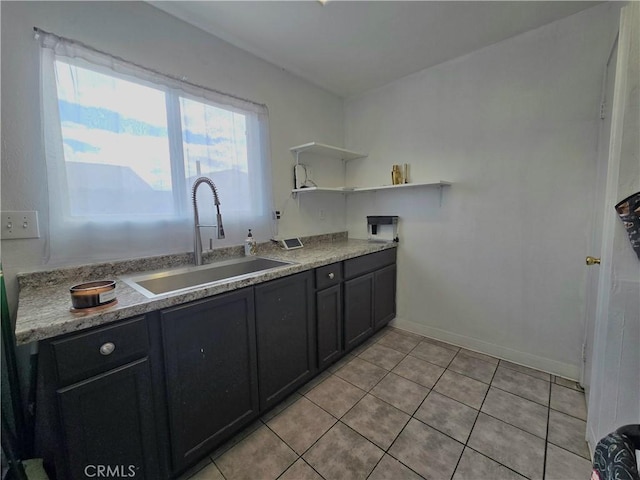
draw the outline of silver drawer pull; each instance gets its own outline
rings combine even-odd
[[[115,349],[115,344],[111,342],[107,342],[101,346],[99,350],[102,355],[106,356],[111,354]]]
[[[334,273],[329,273],[328,276],[329,279],[334,279],[335,276]]]

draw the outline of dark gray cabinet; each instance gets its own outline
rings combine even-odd
[[[258,355],[260,395],[260,410],[268,410],[312,377],[315,372],[315,343],[314,322],[313,271],[308,271],[261,284],[255,287],[257,347]]]
[[[395,317],[396,307],[395,297],[396,293],[396,249],[390,249],[344,261],[344,275],[346,279],[344,286],[344,342],[346,351],[355,347]]]
[[[374,330],[377,331],[390,322],[396,316],[396,265],[394,264],[383,268],[374,272]]]
[[[69,467],[69,474],[57,478],[84,479],[97,476],[99,468],[109,468],[113,478],[127,477],[154,480],[159,478],[155,420],[152,407],[152,394],[148,360],[144,358],[103,374],[59,390],[58,397],[63,438]]]
[[[99,472],[109,472],[113,478],[128,477],[155,480],[163,475],[159,460],[157,418],[155,414],[149,348],[149,335],[146,317],[137,317],[126,321],[45,342],[41,345],[39,375],[41,388],[38,393],[37,441],[47,469],[54,479],[84,479],[97,476]]]
[[[350,350],[370,336],[373,332],[373,284],[374,276],[370,273],[345,282],[344,287],[344,336],[345,350]]]
[[[179,471],[203,456],[223,440],[258,415],[258,388],[254,305],[253,288],[247,288],[239,291],[161,311],[160,318],[163,342],[168,411],[173,471]]]
[[[317,347],[317,360],[318,368],[322,370],[338,359],[344,350],[343,343],[343,329],[342,272],[342,262],[338,262],[315,269],[316,301],[316,325]]]
[[[396,314],[396,249],[388,249],[238,290],[44,342],[41,347],[39,377],[42,386],[38,406],[41,452],[52,478],[84,479],[98,475],[97,466],[110,466],[112,477],[144,479],[166,479],[181,473],[262,413],[269,409],[389,322]]]
[[[342,299],[341,284],[316,292],[316,304],[317,346],[318,368],[322,370],[338,359],[342,352]]]

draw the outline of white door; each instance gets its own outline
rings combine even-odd
[[[618,39],[616,35],[604,72],[601,101],[600,124],[598,142],[596,190],[593,211],[592,236],[588,252],[590,256],[600,258],[603,232],[603,220],[608,160],[609,154],[614,85],[616,67]],[[598,290],[598,284],[600,268],[598,264],[587,266],[587,279],[585,318],[585,332],[583,358],[580,383],[585,389],[588,398],[589,391],[590,373],[592,368],[594,336]]]
[[[613,208],[621,199],[640,191],[640,2],[630,2],[621,12],[611,125],[602,225],[601,264],[599,270],[593,334],[592,364],[587,372],[589,392],[587,426],[587,439],[592,450],[599,439],[622,425],[640,422],[640,261],[632,249],[626,231]]]

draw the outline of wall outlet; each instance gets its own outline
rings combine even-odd
[[[16,239],[39,238],[38,211],[6,211],[1,213],[1,239]]]
[[[319,209],[318,214],[319,220],[323,221],[324,220],[326,219],[326,211],[323,209]]]

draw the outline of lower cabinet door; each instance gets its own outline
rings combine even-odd
[[[382,268],[374,273],[374,329],[377,330],[389,323],[396,316],[396,264]]]
[[[340,356],[342,349],[342,304],[341,285],[339,284],[332,287],[317,292],[316,297],[317,327],[318,368],[322,370],[334,361]]]
[[[257,340],[259,371],[260,397],[260,409],[265,410],[276,404],[309,379],[315,372],[315,361],[316,351],[313,300],[313,271],[308,271],[268,282],[255,287]]]
[[[374,275],[371,273],[344,282],[344,334],[345,350],[348,351],[363,341],[373,333],[373,295]]]
[[[178,472],[204,455],[234,432],[258,415],[258,396],[254,302],[253,289],[247,288],[239,291],[161,311],[161,327],[164,347],[166,383],[173,471]]]
[[[62,430],[69,466],[69,479],[100,478],[129,478],[154,480],[160,477],[158,469],[158,454],[149,362],[145,358],[57,391]]]

